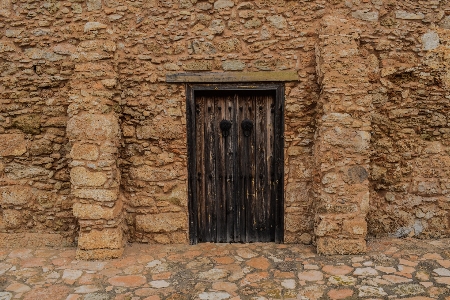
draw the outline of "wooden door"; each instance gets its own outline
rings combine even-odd
[[[190,170],[191,224],[191,242],[282,242],[280,231],[282,227],[282,191],[282,159],[280,167],[280,155],[283,147],[280,138],[281,128],[276,129],[277,121],[282,115],[282,110],[277,110],[277,96],[275,91],[257,90],[223,90],[219,91],[199,91],[194,96],[195,116],[191,126],[193,130],[190,147],[195,153],[195,159],[190,159]]]

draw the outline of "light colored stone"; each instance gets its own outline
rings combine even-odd
[[[228,299],[232,296],[231,295],[225,292],[204,292],[200,294],[199,295],[199,299],[206,300],[215,300]]]
[[[279,15],[275,15],[271,16],[268,16],[267,19],[269,21],[272,26],[278,29],[283,29],[287,27],[287,22],[285,18],[283,16]]]
[[[100,10],[102,8],[102,4],[101,0],[87,0],[86,2],[88,11]]]
[[[117,200],[119,192],[117,189],[100,189],[96,188],[98,189],[73,189],[72,191],[74,196],[79,198],[88,199],[92,199],[98,201],[105,202],[109,202]]]
[[[214,9],[221,9],[230,8],[234,6],[234,2],[233,1],[225,0],[219,0],[215,2],[214,3]]]
[[[361,297],[380,297],[387,296],[387,293],[382,289],[384,288],[378,287],[366,286],[362,286],[359,288],[359,292],[358,296]]]
[[[156,167],[144,165],[139,167],[134,168],[130,168],[130,174],[131,178],[139,180],[147,181],[152,182],[157,182],[175,179],[179,176],[179,170],[178,170],[172,166]]]
[[[427,50],[432,50],[438,48],[439,46],[440,41],[439,36],[435,31],[430,31],[424,34],[423,34],[421,38],[423,46],[423,49],[429,51]]]
[[[153,139],[157,140],[162,139],[174,139],[181,138],[183,134],[182,128],[182,124],[176,121],[171,117],[159,116],[152,119],[151,124],[137,127],[136,132],[138,139]]]
[[[68,120],[67,127],[67,133],[69,138],[73,140],[90,140],[94,141],[113,140],[118,138],[119,132],[119,126],[117,117],[111,114],[94,114],[84,113],[86,114],[77,115]]]
[[[123,233],[121,228],[105,228],[102,230],[92,230],[88,232],[82,231],[79,236],[78,243],[79,249],[86,250],[102,249],[105,248],[110,249],[119,248],[123,248]]]
[[[226,277],[229,275],[229,271],[222,269],[215,268],[213,269],[208,270],[210,271],[201,272],[198,274],[198,278],[204,280],[213,281],[217,281]]]
[[[425,18],[425,15],[422,13],[412,13],[401,10],[398,10],[394,12],[397,19],[414,20],[420,20]]]
[[[240,71],[244,69],[246,65],[245,64],[245,63],[239,60],[227,60],[222,62],[222,68],[226,71]]]
[[[12,293],[6,292],[0,292],[0,300],[8,300],[12,299],[12,295],[13,297]],[[0,16],[2,12],[0,10]]]
[[[71,179],[71,183],[76,186],[84,186],[99,187],[105,184],[108,178],[107,177],[105,173],[101,172],[91,171],[84,167],[75,167],[73,168],[72,168],[70,173]]]
[[[18,164],[19,163],[11,163],[7,165],[6,164],[4,171],[9,179],[17,180],[19,179],[30,178],[34,178],[42,176],[47,176],[51,173],[48,169],[38,166]]]
[[[441,20],[440,25],[441,27],[446,29],[450,29],[450,15],[445,17]]]
[[[365,267],[367,268],[356,268],[354,272],[353,271],[353,275],[358,276],[374,276],[378,275],[378,273],[374,268],[370,267]]]
[[[136,218],[136,230],[141,231],[152,233],[156,233],[171,232],[179,230],[186,230],[187,228],[188,222],[186,213],[182,212],[183,213],[161,213],[157,214],[137,215]]]
[[[433,270],[433,272],[437,273],[440,276],[449,276],[450,278],[450,270],[449,270],[445,268],[438,268]]]
[[[26,142],[24,134],[0,134],[0,156],[19,156],[24,154],[27,150],[27,142]]]
[[[296,287],[296,281],[293,279],[284,279],[286,280],[282,280],[281,283],[282,286],[287,289],[295,289]]]
[[[160,288],[165,288],[170,286],[170,283],[164,280],[158,280],[154,281],[150,281],[149,283],[151,287],[159,289]]]
[[[115,218],[122,210],[123,204],[120,202],[115,204],[112,208],[99,205],[95,204],[75,203],[73,207],[73,212],[74,216],[80,219],[102,219],[111,220]]]
[[[334,275],[329,277],[328,282],[333,285],[342,286],[346,286],[355,285],[357,282],[357,278],[349,276],[341,275]]]
[[[16,185],[10,186],[0,187],[0,205],[4,206],[9,205],[13,205],[17,206],[26,204],[31,202],[33,198],[32,190],[29,186]]]
[[[11,13],[11,0],[1,0],[0,3],[0,16],[7,18],[10,17]]]
[[[82,160],[97,160],[99,156],[99,153],[98,148],[96,145],[92,144],[78,143],[74,143],[71,150],[71,156],[73,159]]]
[[[99,22],[87,22],[84,27],[84,32],[94,31],[107,28],[107,25],[103,24]]]

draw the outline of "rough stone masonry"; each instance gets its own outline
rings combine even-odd
[[[223,0],[70,0],[64,1],[0,0],[0,245],[78,245],[77,256],[83,259],[120,257],[126,242],[165,243],[188,243],[188,217],[185,84],[166,82],[166,74],[187,72],[250,72],[295,71],[299,80],[285,82],[284,148],[285,152],[284,222],[286,243],[314,243],[321,254],[345,254],[365,252],[365,238],[381,236],[448,237],[450,232],[450,6],[449,0],[418,1],[406,0],[259,0],[255,1]]]

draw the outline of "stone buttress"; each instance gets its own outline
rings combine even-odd
[[[366,248],[365,238],[367,233],[367,224],[365,219],[369,206],[369,183],[368,179],[370,134],[371,126],[370,116],[371,104],[371,97],[368,93],[370,86],[367,76],[365,59],[359,54],[358,41],[359,34],[354,22],[350,22],[337,16],[328,16],[323,19],[317,50],[317,71],[322,88],[319,104],[320,118],[318,116],[315,147],[316,173],[314,185],[315,196],[317,200],[315,223],[315,233],[318,252],[324,254],[353,254],[365,252]]]
[[[96,22],[86,23],[85,30],[87,40],[80,42],[74,55],[76,62],[74,75],[70,83],[71,87],[70,105],[68,110],[69,118],[67,129],[67,133],[72,144],[71,155],[72,160],[70,173],[72,189],[72,195],[75,199],[73,211],[79,222],[80,230],[78,241],[77,258],[82,259],[101,259],[119,257],[123,253],[124,241],[124,227],[123,205],[119,197],[120,172],[118,168],[118,147],[120,140],[119,119],[113,108],[118,107],[115,98],[116,73],[113,68],[112,59],[116,46],[114,42],[96,36],[97,30],[104,28],[104,25]]]

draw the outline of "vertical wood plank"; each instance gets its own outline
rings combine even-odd
[[[226,222],[226,238],[225,242],[234,242],[234,225],[236,221],[235,214],[235,199],[234,195],[235,189],[234,184],[236,175],[235,174],[235,152],[234,145],[236,121],[235,118],[234,93],[230,93],[226,95],[225,104],[225,118],[231,122],[231,128],[228,136],[225,142],[225,188]]]
[[[251,242],[258,242],[258,232],[256,229],[257,221],[256,217],[258,209],[257,207],[258,205],[255,195],[256,185],[255,187],[256,167],[256,155],[255,151],[256,141],[256,133],[255,129],[256,117],[256,97],[252,93],[248,98],[248,114],[247,118],[253,122],[253,127],[251,131],[249,136],[245,138],[248,155],[247,163],[248,173],[247,197],[248,201],[247,218],[247,223],[248,231],[247,229],[248,239]]]
[[[188,85],[186,85],[186,93],[187,97],[186,105],[187,123],[186,121],[188,152],[188,195],[189,203],[188,201],[189,219],[189,239],[191,244],[196,244],[198,241],[198,212],[197,183],[197,158],[196,154],[197,146],[197,127],[196,123],[197,117],[197,110],[195,106],[194,90]]]
[[[215,149],[217,158],[216,161],[216,184],[217,190],[215,207],[216,211],[216,234],[217,236],[216,241],[221,243],[226,241],[226,225],[227,219],[226,190],[226,149],[226,143],[229,137],[224,136],[220,128],[220,123],[222,120],[226,120],[226,98],[221,93],[215,97],[215,103],[216,109],[215,113],[216,135],[216,145]]]
[[[243,180],[243,176],[241,168],[242,151],[241,142],[241,132],[240,123],[242,119],[243,108],[240,98],[236,92],[233,96],[234,118],[234,122],[233,131],[234,135],[233,140],[234,162],[233,171],[234,180],[233,181],[234,190],[233,195],[233,207],[235,211],[234,218],[234,242],[244,242],[242,233],[245,229],[245,205],[243,199],[242,200],[243,194],[242,186]]]
[[[205,180],[206,184],[205,205],[205,240],[214,242],[216,239],[216,230],[215,226],[216,222],[216,210],[215,206],[216,200],[216,186],[215,182],[216,177],[215,162],[216,158],[215,153],[215,111],[214,98],[210,97],[206,97],[205,100],[206,107],[205,108],[205,141],[204,145],[205,157]]]
[[[248,200],[248,188],[247,186],[249,173],[248,170],[248,156],[249,158],[247,143],[246,141],[248,138],[244,136],[244,134],[241,126],[242,122],[248,115],[248,99],[241,93],[237,95],[239,109],[238,116],[237,129],[238,151],[238,164],[239,172],[238,170],[239,178],[238,194],[237,196],[240,201],[240,242],[248,242],[248,236],[247,232],[249,229],[247,220],[250,215],[249,205]]]
[[[205,97],[199,97],[196,102],[196,111],[197,115],[196,130],[196,156],[197,154],[196,169],[197,173],[193,175],[196,177],[197,190],[196,188],[197,194],[198,210],[197,214],[198,222],[198,238],[199,242],[204,242],[205,235],[206,213],[206,206],[205,187],[206,183],[205,176],[205,151],[204,146],[205,138],[205,124],[206,120],[205,109]]]
[[[284,203],[283,199],[284,177],[284,100],[284,87],[282,86],[277,89],[274,121],[275,127],[275,137],[276,141],[274,150],[275,158],[274,170],[275,176],[275,210],[276,208],[275,217],[275,242],[279,243],[283,242],[284,226]]]
[[[266,185],[267,173],[266,161],[267,149],[267,120],[266,103],[268,97],[258,94],[255,99],[255,110],[256,108],[255,123],[256,156],[255,163],[256,172],[255,181],[255,204],[254,219],[255,229],[258,237],[258,241],[264,242],[265,241],[270,241],[270,223],[269,216],[271,212],[266,192],[267,189]]]
[[[275,142],[274,129],[275,102],[275,96],[272,95],[267,97],[266,101],[267,121],[266,137],[267,143],[266,147],[267,147],[266,163],[267,169],[267,178],[266,183],[267,187],[266,191],[266,195],[269,207],[270,214],[269,215],[270,233],[271,237],[270,241],[275,241],[275,229],[276,225],[275,212],[275,197],[273,181],[274,173],[273,175],[274,165],[274,146]]]

